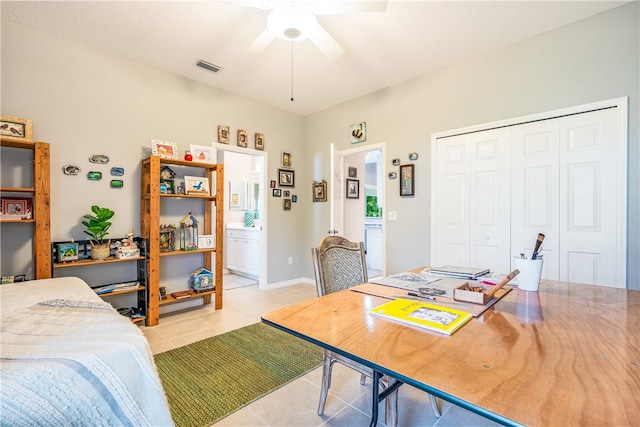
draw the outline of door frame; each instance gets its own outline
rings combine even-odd
[[[383,215],[387,212],[386,207],[387,194],[386,190],[387,178],[386,144],[384,141],[379,143],[365,145],[343,150],[335,150],[334,144],[331,144],[331,169],[330,194],[330,223],[329,232],[335,231],[335,216],[340,214],[341,218],[342,228],[344,227],[344,204],[341,197],[337,202],[334,196],[343,194],[342,190],[338,191],[338,188],[342,189],[345,178],[344,175],[344,158],[354,154],[373,151],[381,151],[382,173],[382,186],[381,193],[383,194],[382,207]],[[386,231],[386,221],[383,216],[382,223],[382,276],[386,276],[386,250],[387,246]],[[363,196],[365,191],[362,191]]]
[[[231,152],[248,155],[256,157],[260,160],[260,182],[262,190],[260,194],[258,202],[262,229],[260,235],[260,251],[262,260],[258,282],[259,290],[266,290],[268,282],[267,273],[267,267],[268,261],[267,257],[268,227],[268,214],[266,206],[266,192],[269,187],[267,182],[268,172],[268,152],[218,143],[213,146],[216,151],[216,159],[218,151],[223,152]],[[226,216],[223,222],[223,226],[226,234]]]

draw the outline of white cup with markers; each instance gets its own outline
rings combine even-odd
[[[541,256],[536,257],[536,259],[530,259],[519,256],[513,258],[514,265],[520,272],[517,277],[518,289],[526,291],[538,291],[541,278],[543,264],[543,260]]]

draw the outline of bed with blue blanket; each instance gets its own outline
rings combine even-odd
[[[138,327],[122,316],[93,292],[85,282],[77,278],[56,278],[10,284],[0,286],[1,321],[0,352],[0,424],[9,426],[26,425],[50,425],[169,426],[173,425],[166,400],[147,341]]]

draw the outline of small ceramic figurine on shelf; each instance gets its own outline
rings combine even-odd
[[[190,151],[186,151],[184,156],[184,160],[187,161],[192,161],[193,159],[193,157]]]
[[[133,239],[133,233],[130,228],[125,238],[115,244],[117,248],[116,253],[116,259],[131,258],[140,256],[140,252],[137,245]]]
[[[130,228],[127,234],[125,239],[122,240],[122,247],[128,249],[136,249],[138,248],[136,243],[134,242],[132,229]]]

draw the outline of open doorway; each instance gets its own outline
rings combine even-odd
[[[351,149],[333,152],[333,170],[331,188],[332,232],[339,234],[350,240],[364,242],[367,266],[369,278],[385,275],[385,266],[384,223],[383,219],[385,186],[384,143],[380,143]]]
[[[231,146],[227,147],[217,147],[217,162],[224,165],[224,232],[223,269],[225,273],[222,284],[225,290],[258,284],[260,289],[265,289],[267,281],[266,272],[266,234],[267,215],[265,201],[266,153]]]

